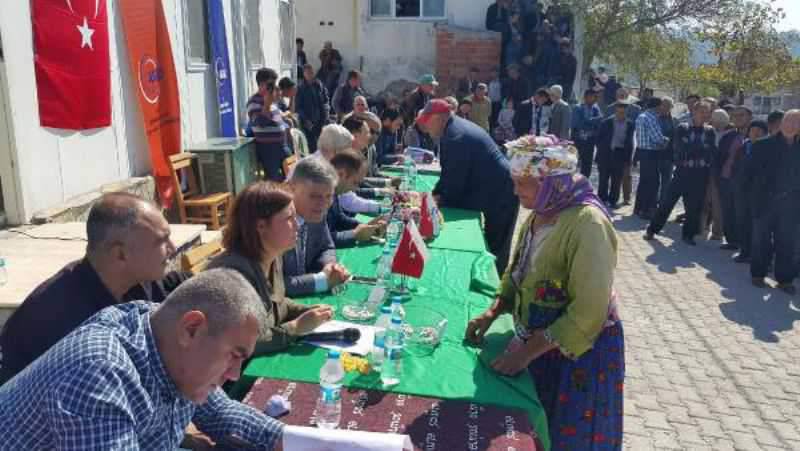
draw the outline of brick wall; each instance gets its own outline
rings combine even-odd
[[[475,67],[481,70],[478,77],[480,81],[489,82],[490,70],[499,68],[501,49],[501,37],[500,33],[467,29],[437,23],[435,34],[436,38],[436,76],[440,84],[437,96],[453,95],[457,86],[458,79],[468,72],[471,67]]]

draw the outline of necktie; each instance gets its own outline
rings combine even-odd
[[[306,272],[306,267],[305,263],[306,257],[307,231],[307,224],[305,223],[300,226],[300,230],[298,232],[298,242],[296,248],[296,253],[298,266],[300,269],[301,274]]]

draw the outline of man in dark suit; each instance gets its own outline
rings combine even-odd
[[[327,212],[331,205],[337,180],[336,172],[325,159],[318,156],[311,156],[300,161],[295,167],[289,182],[293,194],[298,223],[297,244],[294,249],[284,254],[283,259],[284,276],[287,296],[300,296],[327,291],[347,279],[349,273],[342,265],[337,263],[334,243],[325,220]]]
[[[445,101],[437,99],[428,103],[417,121],[431,136],[440,140],[441,176],[433,192],[439,206],[481,211],[485,218],[485,236],[489,249],[496,257],[496,267],[501,274],[504,270],[508,261],[511,240],[518,213],[519,201],[514,192],[508,160],[500,151],[490,135],[477,125],[453,115]]]
[[[366,162],[360,154],[353,150],[346,150],[338,153],[331,159],[330,163],[336,171],[338,178],[336,193],[327,214],[327,224],[337,248],[352,246],[359,242],[367,242],[381,230],[382,224],[380,217],[369,223],[362,223],[346,213],[340,204],[339,195],[353,191],[358,187],[366,171]]]
[[[300,121],[300,125],[307,138],[310,154],[317,150],[317,143],[323,127],[328,123],[330,112],[330,106],[328,93],[322,82],[316,78],[313,68],[310,64],[306,64],[303,68],[303,81],[300,85],[296,99],[296,110]]]
[[[513,122],[515,133],[519,136],[529,135],[542,136],[548,133],[551,114],[550,97],[546,89],[540,87],[529,100],[521,103],[516,109]]]
[[[793,283],[797,273],[795,254],[798,225],[800,221],[800,144],[797,137],[800,132],[800,110],[790,110],[785,115],[779,133],[754,143],[752,153],[752,162],[748,178],[751,182],[751,201],[753,218],[751,268],[752,283],[758,287],[766,287],[765,278],[774,253],[775,266],[774,273],[780,289],[792,295],[797,291]]]
[[[632,158],[634,142],[633,140],[635,127],[633,122],[626,118],[627,102],[619,101],[614,106],[614,115],[602,121],[598,130],[597,143],[598,152],[597,157],[599,176],[598,196],[611,208],[616,208],[620,193],[624,167],[626,162],[630,162]]]

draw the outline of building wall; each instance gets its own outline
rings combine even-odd
[[[381,92],[391,81],[403,79],[414,81],[422,74],[434,72],[436,63],[436,36],[434,27],[437,21],[397,19],[371,18],[369,14],[369,0],[336,0],[339,7],[330,9],[330,0],[304,0],[297,3],[297,35],[305,39],[307,56],[316,69],[319,65],[318,55],[325,40],[330,40],[343,55],[345,72],[351,69],[360,69],[365,75],[365,88],[372,93]],[[494,0],[446,0],[446,20],[438,21],[461,27],[478,30],[484,30],[486,9]]]
[[[26,221],[37,211],[54,206],[73,196],[89,191],[103,184],[150,173],[151,165],[126,48],[121,19],[116,1],[105,0],[108,7],[112,98],[112,123],[110,127],[77,132],[40,127],[33,59],[30,1],[3,1],[0,19],[0,33],[3,37],[8,99],[7,109],[13,133],[12,153],[19,190],[21,220]],[[182,142],[184,146],[219,134],[216,106],[216,85],[211,69],[193,70],[186,65],[186,26],[184,22],[184,2],[198,0],[162,0],[171,40],[180,94],[182,122]],[[266,66],[281,68],[279,41],[278,0],[260,0],[261,34],[260,44]],[[225,0],[224,4],[227,33],[234,85],[251,82],[237,79],[243,71],[237,71],[233,42],[236,37],[233,16],[242,2],[259,0]],[[235,99],[237,107],[243,107],[245,100],[239,96]],[[248,70],[244,80],[252,77]]]

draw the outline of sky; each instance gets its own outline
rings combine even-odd
[[[784,9],[786,16],[784,20],[778,25],[778,29],[782,31],[796,29],[800,30],[800,0],[775,0],[773,4],[775,8],[779,7]]]

